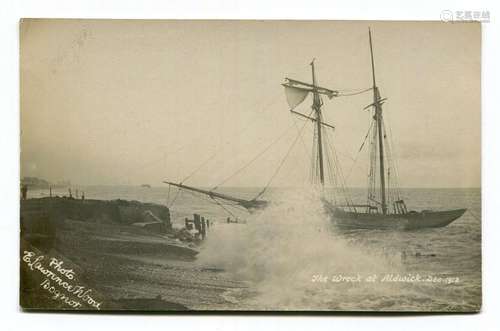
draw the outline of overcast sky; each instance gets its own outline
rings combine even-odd
[[[230,186],[263,186],[271,177],[305,122],[290,115],[281,83],[286,76],[310,82],[311,76],[309,63],[315,57],[318,80],[321,85],[333,89],[363,89],[371,86],[368,27],[372,27],[377,79],[382,96],[389,98],[384,105],[384,118],[392,132],[395,151],[398,161],[401,187],[480,187],[480,51],[481,33],[479,24],[463,23],[417,22],[200,21],[24,20],[21,24],[21,176],[36,176],[53,181],[68,179],[77,184],[142,184],[161,185],[161,180],[181,181],[198,169],[185,183],[190,185],[214,186],[246,164],[276,139],[282,138],[251,165],[224,184]],[[372,102],[370,93],[324,101],[324,119],[337,128],[331,135],[350,186],[365,186],[368,166],[367,150],[363,150],[353,167],[354,159],[370,124],[370,114],[362,109]],[[300,185],[308,181],[312,140],[312,123],[305,123],[303,139],[296,144],[272,185],[278,186]],[[312,102],[308,99],[297,110],[308,114]]]

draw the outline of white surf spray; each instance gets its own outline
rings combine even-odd
[[[302,190],[298,192],[282,192],[277,196],[273,196],[273,201],[277,201],[261,212],[249,216],[246,224],[220,224],[212,231],[199,256],[199,264],[222,269],[234,274],[237,278],[247,280],[258,293],[250,304],[255,309],[349,309],[344,303],[353,301],[353,296],[360,295],[360,300],[368,300],[367,291],[375,296],[388,295],[391,285],[366,282],[366,277],[371,275],[398,271],[400,266],[398,259],[390,258],[368,246],[358,243],[350,243],[341,234],[336,232],[324,210],[318,192]],[[331,280],[342,277],[361,277],[362,282],[352,282],[345,280],[337,282]],[[322,277],[327,277],[327,282],[321,282]],[[357,310],[364,305],[358,302]]]

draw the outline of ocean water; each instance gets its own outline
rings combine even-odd
[[[135,187],[89,186],[79,188],[87,198],[106,199],[126,199],[165,204],[170,207],[174,225],[182,227],[184,218],[199,213],[214,223],[205,242],[201,246],[197,261],[184,267],[196,270],[216,270],[223,275],[220,286],[224,287],[224,279],[234,279],[244,285],[238,287],[230,286],[222,295],[224,304],[214,307],[208,302],[192,306],[197,309],[292,310],[471,311],[481,309],[481,189],[402,189],[409,210],[441,210],[463,208],[469,209],[462,217],[443,228],[408,231],[370,230],[340,230],[333,227],[320,202],[318,193],[311,189],[272,189],[263,197],[273,202],[264,210],[251,215],[235,207],[221,207],[206,197],[166,187]],[[220,191],[250,199],[258,190],[250,188],[231,188]],[[361,189],[352,189],[352,196],[361,203],[366,192]],[[47,191],[32,191],[30,197],[47,196]],[[238,218],[242,224],[226,224],[227,217]],[[67,195],[65,190],[52,194]]]

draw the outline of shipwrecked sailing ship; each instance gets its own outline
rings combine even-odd
[[[384,123],[382,107],[387,98],[382,98],[376,82],[374,56],[371,33],[369,29],[369,43],[372,75],[372,87],[353,93],[347,93],[322,87],[317,83],[314,60],[310,63],[312,74],[312,83],[286,78],[283,84],[291,114],[314,123],[312,182],[321,186],[323,190],[322,203],[332,222],[338,227],[358,229],[411,229],[443,227],[464,215],[466,209],[439,211],[409,211],[399,189],[397,171],[391,152],[392,147]],[[346,185],[333,149],[330,144],[327,131],[336,128],[325,122],[322,113],[323,97],[330,99],[342,96],[353,96],[367,92],[373,93],[373,102],[364,108],[372,117],[372,122],[359,151],[365,146],[368,138],[370,149],[367,199],[365,203],[354,203],[347,192]],[[269,201],[261,199],[269,186],[270,182],[252,199],[244,199],[217,192],[213,189],[209,190],[188,186],[184,184],[165,181],[164,183],[189,191],[205,195],[224,208],[223,204],[226,203],[241,207],[251,212],[268,207]],[[305,114],[294,109],[312,95],[312,105],[310,114]],[[330,178],[329,182],[337,186],[336,192],[342,192],[342,199],[335,193],[328,197],[328,191],[325,187],[325,178]]]

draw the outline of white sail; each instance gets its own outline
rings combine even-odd
[[[300,88],[298,87],[292,86],[289,84],[282,84],[285,88],[285,92],[287,101],[289,106],[292,110],[304,101],[310,91],[309,89]]]

